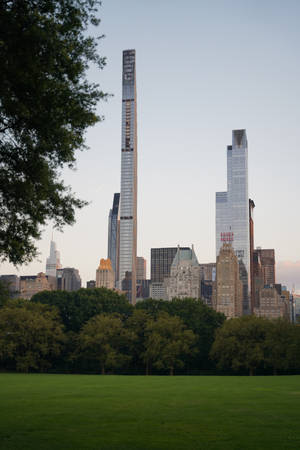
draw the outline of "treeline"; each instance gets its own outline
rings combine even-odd
[[[100,289],[82,289],[76,292],[53,291],[36,294],[31,301],[23,300],[2,300],[0,310],[0,366],[2,370],[33,371],[41,372],[48,371],[83,373],[104,373],[162,374],[211,372],[217,370],[229,373],[240,373],[260,371],[288,372],[300,370],[300,328],[284,321],[274,321],[253,317],[246,317],[226,321],[225,316],[208,307],[200,300],[188,298],[184,299],[174,299],[170,302],[149,299],[138,303],[134,308],[125,297],[113,291],[102,288]]]

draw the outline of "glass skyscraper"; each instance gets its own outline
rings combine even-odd
[[[246,130],[233,130],[232,135],[232,146],[227,146],[227,192],[216,192],[216,255],[218,255],[223,242],[231,242],[239,262],[239,268],[240,278],[243,284],[243,313],[248,314],[250,310],[250,247],[249,224],[249,207],[248,184],[248,147],[246,134]]]
[[[131,280],[131,291],[129,295],[131,303],[135,304],[136,298],[136,266],[137,244],[137,125],[136,102],[136,71],[135,50],[123,50],[122,107],[122,132],[121,155],[121,181],[120,204],[120,240],[119,263],[119,287],[122,288],[122,281],[130,272]]]
[[[113,206],[109,213],[108,230],[108,258],[110,259],[116,282],[118,281],[119,257],[119,245],[120,223],[119,205],[120,201],[120,193],[115,193],[113,200]]]

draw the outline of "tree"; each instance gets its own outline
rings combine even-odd
[[[45,291],[37,294],[32,297],[31,302],[45,304],[57,307],[59,311],[62,321],[67,331],[79,332],[83,325],[92,317],[101,313],[118,313],[123,316],[128,317],[132,312],[133,308],[124,295],[120,295],[115,291],[104,288],[97,288],[93,289],[81,289],[75,292],[57,291]]]
[[[54,359],[60,354],[64,341],[63,327],[55,310],[43,305],[35,305],[27,301],[19,301],[15,304],[11,300],[6,306],[0,309],[0,360],[5,367],[19,371],[26,372],[33,370],[43,371],[51,366]]]
[[[295,330],[295,325],[290,323],[286,320],[282,319],[277,319],[270,324],[267,331],[264,347],[265,347],[265,357],[266,365],[271,366],[273,370],[273,374],[276,375],[280,370],[285,371],[292,367],[294,362],[295,354],[294,347],[295,349],[295,339],[296,335]]]
[[[263,367],[265,360],[264,348],[267,333],[272,322],[263,318],[252,316],[244,316],[244,317],[227,320],[222,327],[217,330],[215,339],[210,354],[212,359],[216,360],[217,366],[221,369],[230,369],[236,371],[243,369],[249,370],[249,375],[254,375],[255,371],[258,367]]]
[[[6,304],[10,297],[9,292],[8,286],[6,282],[0,281],[0,308]]]
[[[130,356],[126,353],[126,349],[130,343],[130,342],[134,340],[134,334],[128,330],[124,328],[122,321],[117,315],[112,315],[100,314],[87,321],[79,335],[77,354],[78,357],[90,358],[98,363],[101,369],[101,373],[105,374],[106,370],[120,367],[130,360]]]
[[[132,343],[131,353],[132,357],[131,365],[136,369],[143,366],[146,361],[146,374],[149,374],[149,369],[148,360],[143,358],[145,352],[146,334],[146,330],[149,320],[151,320],[151,317],[146,311],[138,309],[134,309],[133,314],[127,319],[126,323],[126,327],[134,333],[135,339]]]
[[[20,264],[31,260],[37,255],[35,240],[41,237],[41,226],[52,220],[59,229],[66,224],[73,224],[75,209],[82,207],[87,203],[76,198],[69,188],[60,178],[60,171],[65,165],[73,169],[75,162],[75,150],[85,149],[84,136],[86,129],[101,119],[95,112],[97,102],[108,97],[100,90],[98,85],[87,81],[87,69],[92,62],[101,70],[105,64],[105,59],[97,54],[97,39],[87,34],[88,26],[100,24],[95,14],[101,2],[97,0],[7,0],[0,2],[0,204],[0,259],[7,259],[14,264]]]
[[[147,324],[145,332],[146,336],[144,359],[148,366],[151,364],[159,370],[169,370],[170,375],[173,375],[176,367],[184,367],[184,357],[193,353],[193,346],[195,342],[195,335],[191,330],[187,330],[183,322],[179,317],[173,316],[163,312],[158,315],[156,320],[150,320]]]
[[[173,316],[178,316],[183,321],[187,328],[193,331],[196,336],[196,345],[197,351],[192,354],[189,358],[189,367],[195,369],[204,368],[208,368],[213,364],[209,358],[209,353],[214,340],[216,329],[220,327],[225,321],[225,316],[217,312],[203,303],[201,299],[185,298],[183,299],[175,298],[171,301],[155,300],[151,299],[140,302],[136,305],[136,309],[141,309],[148,312],[153,317],[157,317],[163,311]]]

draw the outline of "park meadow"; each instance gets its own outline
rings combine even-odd
[[[0,424],[0,448],[4,450],[103,449],[160,449],[300,449],[300,406],[300,376],[259,376],[255,377],[241,376],[126,376],[19,374],[2,374],[0,378],[1,417]]]

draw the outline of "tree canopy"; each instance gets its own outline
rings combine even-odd
[[[107,96],[97,85],[87,80],[87,69],[92,62],[101,70],[105,64],[105,58],[97,54],[97,38],[88,35],[90,25],[99,25],[99,20],[95,15],[101,2],[97,0],[9,0],[0,2],[0,205],[0,259],[7,259],[14,264],[20,264],[31,260],[36,254],[35,240],[40,237],[41,227],[50,220],[59,228],[66,224],[73,224],[75,209],[83,207],[85,202],[77,198],[64,183],[59,173],[63,166],[73,167],[75,162],[75,150],[85,149],[84,136],[86,129],[101,119],[96,113],[97,102]]]
[[[227,320],[222,327],[217,330],[216,337],[211,350],[211,357],[217,362],[217,366],[221,369],[230,369],[237,371],[244,369],[248,370],[250,375],[254,374],[256,369],[260,367],[264,367],[265,359],[265,344],[267,335],[272,323],[270,320],[264,318],[252,316],[242,316],[244,317]]]
[[[121,295],[114,291],[104,288],[96,288],[94,289],[82,289],[73,292],[61,291],[44,291],[33,296],[31,302],[54,306],[58,309],[62,321],[65,327],[66,331],[78,332],[87,321],[94,316],[101,313],[117,313],[126,317],[132,313],[133,307],[128,301],[125,295]]]
[[[88,321],[83,327],[79,335],[78,342],[77,355],[86,358],[91,358],[98,363],[102,374],[105,374],[106,369],[113,369],[121,366],[128,362],[131,358],[126,349],[134,339],[134,334],[125,328],[120,317],[112,314],[108,315],[104,314],[99,314]]]
[[[63,328],[56,311],[44,305],[36,304],[26,301],[19,301],[15,302],[10,302],[0,310],[0,357],[1,365],[9,369],[15,369],[18,371],[27,372],[31,370],[43,371],[51,367],[53,361],[61,352],[64,340]]]

